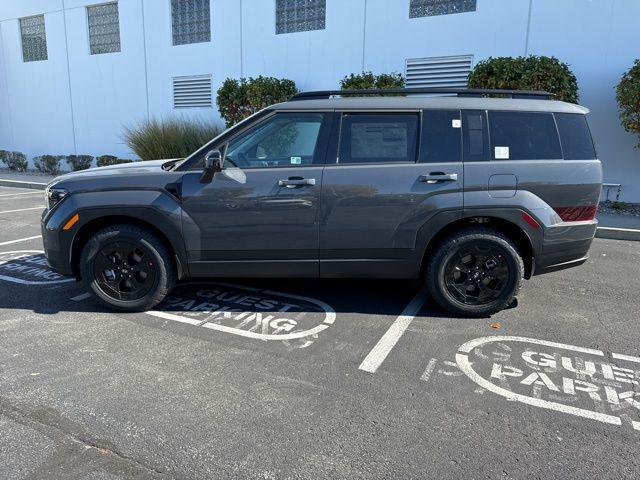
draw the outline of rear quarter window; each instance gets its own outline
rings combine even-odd
[[[582,114],[574,114],[556,113],[555,115],[562,145],[563,152],[565,160],[591,160],[597,158],[596,152],[589,127],[587,121],[586,116]]]
[[[489,128],[491,143],[491,155],[494,160],[537,160],[562,159],[562,152],[553,113],[523,112],[495,112],[489,112]]]

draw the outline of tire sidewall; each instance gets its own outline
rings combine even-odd
[[[139,235],[134,234],[124,229],[115,229],[100,232],[89,241],[84,248],[80,260],[81,277],[87,289],[91,291],[98,300],[107,307],[123,311],[138,311],[147,310],[161,301],[164,296],[163,292],[168,289],[168,274],[166,260],[152,242]],[[156,273],[153,286],[147,294],[139,299],[128,301],[115,299],[107,295],[97,284],[94,271],[94,261],[97,254],[107,245],[119,241],[127,241],[144,247],[151,255],[156,266]]]

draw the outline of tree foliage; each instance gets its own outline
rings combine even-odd
[[[470,74],[468,81],[468,88],[528,90],[545,91],[555,94],[555,99],[573,103],[577,103],[579,99],[578,86],[577,80],[567,64],[560,62],[556,57],[538,56],[533,55],[525,57],[491,57],[478,63]]]
[[[629,71],[625,72],[616,88],[616,98],[620,108],[620,117],[621,123],[625,130],[629,132],[634,133],[640,137],[640,59],[636,59]],[[640,149],[640,140],[637,146]]]
[[[404,88],[405,84],[405,79],[400,73],[379,74],[375,74],[370,71],[366,71],[358,74],[351,74],[345,77],[341,80],[340,85],[342,90],[357,89],[381,89]]]

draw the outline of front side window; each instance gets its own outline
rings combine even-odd
[[[171,0],[172,14],[172,27],[173,45],[179,45],[208,42],[211,40],[210,0]]]
[[[422,138],[420,152],[420,162],[425,163],[456,162],[462,161],[462,134],[460,112],[459,110],[423,110]]]
[[[416,161],[419,118],[418,114],[344,114],[342,120],[339,154],[339,163],[344,164],[373,163],[412,163]]]
[[[490,133],[493,159],[498,160],[529,160],[562,159],[562,153],[553,114],[549,113],[527,112],[495,112],[489,112],[489,129]]]
[[[224,164],[241,168],[255,168],[295,166],[311,165],[322,161],[316,153],[319,135],[325,115],[324,113],[278,113],[268,118],[231,141],[227,146]]]
[[[586,116],[581,114],[565,114],[557,113],[555,116],[561,140],[564,159],[569,160],[587,160],[596,159],[596,153],[590,130],[587,121]]]
[[[44,14],[31,17],[23,18],[19,19],[21,33],[23,57],[23,62],[43,61],[48,59]]]
[[[276,0],[276,34],[280,34],[325,29],[326,15],[326,0]]]
[[[87,7],[87,12],[89,33],[90,51],[91,55],[121,52],[118,3],[114,2],[105,4]]]
[[[476,0],[410,0],[410,18],[453,14],[457,13],[472,12],[476,10]]]

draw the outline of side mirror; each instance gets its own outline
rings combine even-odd
[[[217,149],[208,152],[205,157],[204,162],[204,169],[200,181],[202,183],[210,183],[212,180],[215,173],[222,171],[222,156],[221,151]]]

